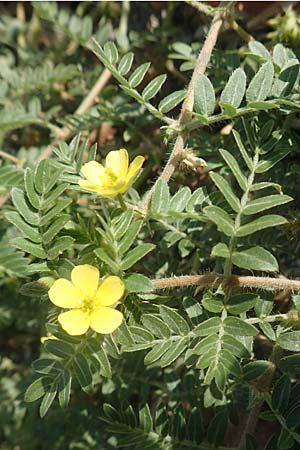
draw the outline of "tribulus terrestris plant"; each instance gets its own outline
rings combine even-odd
[[[0,168],[2,216],[0,253],[1,293],[1,322],[4,338],[1,365],[3,392],[0,410],[2,449],[98,449],[163,450],[188,449],[267,450],[300,448],[300,342],[299,319],[300,310],[299,249],[299,104],[300,95],[298,47],[292,49],[256,28],[260,16],[251,22],[244,2],[223,2],[218,6],[196,2],[121,2],[71,3],[39,2],[10,4],[2,19],[3,35],[0,75],[2,164]],[[262,21],[279,15],[271,8]],[[288,10],[285,14],[297,17],[297,10]]]

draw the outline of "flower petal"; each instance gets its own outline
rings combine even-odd
[[[115,309],[110,308],[106,307],[100,307],[92,313],[90,317],[91,327],[97,332],[103,334],[107,334],[111,333],[117,329],[121,324],[123,320],[123,316],[121,312]]]
[[[62,313],[58,316],[58,321],[62,327],[68,334],[73,335],[81,335],[85,333],[88,329],[90,324],[90,318],[88,314],[79,309],[73,310]]]
[[[131,184],[141,168],[144,161],[144,157],[140,155],[133,160],[129,167],[129,169],[126,177],[126,181],[129,187],[130,183]]]
[[[78,183],[80,187],[86,190],[93,192],[98,192],[99,186],[94,184],[92,184],[87,180],[79,180]]]
[[[109,186],[101,187],[98,188],[97,191],[100,195],[107,197],[114,197],[120,193],[125,192],[127,189],[126,184],[124,179],[120,180],[122,181],[119,181],[113,185]]]
[[[125,288],[123,281],[119,277],[115,276],[110,276],[104,280],[98,289],[96,297],[97,304],[103,306],[110,306],[114,304],[123,296]]]
[[[72,270],[71,277],[72,282],[76,288],[80,290],[84,294],[90,297],[94,297],[98,288],[99,278],[99,271],[96,267],[86,264],[84,265],[78,265]]]
[[[56,280],[50,289],[48,293],[50,299],[53,304],[59,307],[66,308],[75,308],[79,306],[81,299],[82,301],[82,296],[81,292],[76,289],[72,283],[68,280],[62,278],[57,280]]]
[[[127,173],[128,169],[128,155],[127,150],[123,149],[118,150],[109,152],[107,156],[106,157],[106,167],[111,169],[116,176],[121,177],[125,177]]]
[[[100,185],[105,181],[106,177],[105,173],[105,169],[101,164],[96,161],[90,161],[82,166],[81,171],[82,173],[90,183],[90,184],[95,185]]]

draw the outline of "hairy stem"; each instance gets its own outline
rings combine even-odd
[[[223,22],[223,13],[217,13],[212,21],[208,34],[197,60],[196,66],[193,72],[192,77],[188,86],[186,96],[182,106],[182,110],[176,125],[178,129],[183,130],[186,124],[190,121],[194,103],[194,91],[196,79],[199,75],[204,73],[209,62],[220,30]],[[161,179],[168,182],[172,176],[176,168],[178,162],[185,147],[188,137],[188,132],[182,131],[177,136],[172,152],[160,176],[157,180],[156,183]],[[153,187],[146,195],[143,206],[148,209],[155,184]]]
[[[181,287],[196,286],[205,287],[212,286],[217,287],[226,281],[227,284],[233,287],[237,287],[247,289],[271,289],[277,291],[285,290],[300,291],[300,280],[291,280],[283,278],[256,277],[250,276],[242,276],[232,275],[229,277],[220,274],[210,274],[206,275],[190,275],[152,280],[153,286],[155,290]]]

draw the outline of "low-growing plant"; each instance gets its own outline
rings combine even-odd
[[[1,99],[0,123],[3,163],[0,168],[3,218],[1,229],[0,264],[3,291],[0,322],[4,330],[15,330],[10,338],[16,348],[25,344],[14,340],[21,330],[34,341],[33,350],[21,363],[16,356],[3,358],[0,367],[3,377],[2,437],[4,448],[106,449],[121,448],[141,450],[210,449],[245,450],[300,449],[300,399],[299,378],[300,356],[298,254],[299,220],[297,206],[299,189],[298,126],[300,89],[298,53],[278,42],[256,40],[239,25],[234,2],[222,3],[217,7],[195,2],[163,4],[169,23],[147,32],[130,32],[130,3],[79,3],[74,14],[54,2],[33,2],[30,20],[26,21],[24,5],[18,4],[18,20],[23,20],[23,28],[17,31],[20,66],[12,64],[10,51],[4,52],[0,83]],[[171,24],[175,7],[184,9],[210,23],[206,38],[196,43],[175,40]],[[50,49],[42,24],[55,24],[57,47],[43,64],[44,51],[36,42],[43,42]],[[45,428],[58,430],[43,443],[34,433],[36,404]],[[153,55],[154,66],[144,60],[143,50],[153,41],[160,50],[163,71]],[[222,30],[238,39],[234,48],[217,40]],[[9,14],[3,22],[8,47],[15,38],[7,32],[15,24]],[[26,145],[19,132],[38,133],[37,144]],[[14,365],[26,364],[26,373],[20,377]],[[66,99],[77,106],[74,115],[64,103]],[[23,142],[23,147],[13,153],[14,141]],[[91,137],[100,126],[100,137]],[[8,404],[10,420],[4,419]],[[21,432],[14,437],[12,425]]]

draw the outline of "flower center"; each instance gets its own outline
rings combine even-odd
[[[113,183],[115,183],[116,182],[118,178],[116,174],[113,172],[111,168],[106,168],[105,172],[106,172],[107,177],[108,177],[110,182]]]
[[[83,312],[90,314],[93,311],[94,307],[94,297],[91,297],[87,296],[81,301],[80,308]]]

